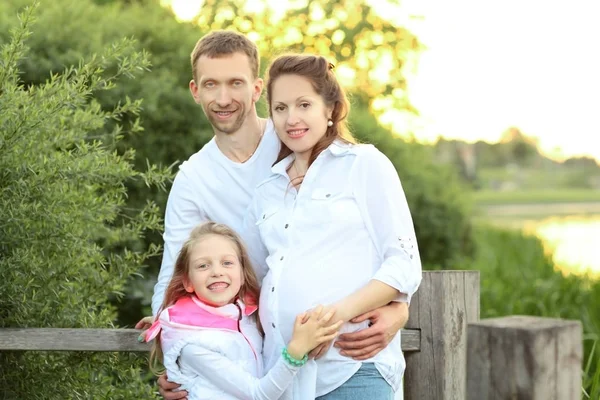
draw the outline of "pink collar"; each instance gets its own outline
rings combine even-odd
[[[257,308],[253,299],[247,298],[248,304],[238,300],[234,303],[219,307],[213,307],[205,304],[194,295],[182,297],[173,305],[164,310],[148,330],[146,333],[146,341],[148,342],[157,336],[161,329],[161,318],[163,313],[167,313],[168,322],[197,327],[207,328],[224,329],[238,331],[238,321],[240,318],[240,311],[247,316],[255,312]]]

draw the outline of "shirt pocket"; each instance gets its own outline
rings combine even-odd
[[[315,188],[311,194],[310,215],[314,216],[314,220],[318,224],[325,222],[330,222],[346,225],[361,222],[360,213],[356,202],[351,192],[343,190],[338,190],[323,188]]]
[[[255,223],[259,230],[262,242],[266,245],[270,253],[271,251],[269,245],[274,237],[272,236],[276,234],[276,228],[277,226],[276,221],[281,217],[280,212],[281,209],[277,207],[272,207],[264,210],[258,217],[256,223]]]

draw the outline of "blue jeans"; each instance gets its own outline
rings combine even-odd
[[[359,370],[348,380],[339,387],[331,392],[317,398],[317,400],[394,400],[394,392],[392,388],[381,375],[373,363],[363,363]]]

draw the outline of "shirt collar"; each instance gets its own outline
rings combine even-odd
[[[333,155],[337,157],[346,155],[351,152],[354,145],[349,143],[346,143],[338,139],[337,139],[323,152],[329,152]],[[272,173],[280,175],[287,176],[287,170],[294,160],[295,158],[293,153],[292,153],[286,157],[274,165],[273,165],[271,169]]]

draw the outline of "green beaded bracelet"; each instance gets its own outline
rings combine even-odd
[[[308,355],[304,355],[304,357],[300,360],[298,360],[292,357],[288,352],[286,347],[284,347],[282,353],[283,358],[287,361],[290,365],[299,367],[304,365],[307,361],[308,359]]]

